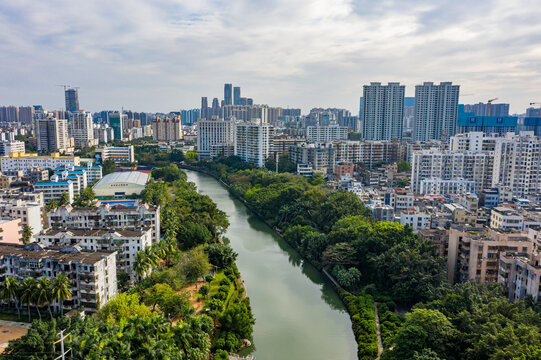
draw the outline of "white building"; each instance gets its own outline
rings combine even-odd
[[[98,304],[104,304],[116,296],[117,292],[116,259],[116,252],[87,252],[76,246],[67,246],[61,249],[55,248],[47,248],[35,242],[25,246],[17,245],[0,245],[0,270],[4,276],[17,278],[21,282],[27,277],[38,278],[43,277],[52,278],[61,273],[66,274],[72,283],[71,287],[72,297],[64,301],[63,306],[64,310],[79,309],[91,313],[97,312]],[[60,307],[58,299],[51,305],[55,311],[59,311]]]
[[[471,180],[466,180],[462,178],[445,179],[437,178],[428,178],[421,180],[419,194],[427,195],[431,195],[460,194],[470,193],[475,191],[475,181]]]
[[[23,227],[27,225],[32,228],[33,233],[37,233],[43,229],[42,216],[43,204],[35,201],[25,200],[18,198],[10,198],[9,196],[5,198],[0,195],[0,217],[19,218]]]
[[[24,142],[20,141],[13,140],[9,140],[5,141],[0,141],[0,156],[6,156],[12,153],[25,153],[25,147]]]
[[[73,229],[107,228],[112,229],[136,229],[140,227],[148,227],[152,229],[152,234],[155,243],[160,240],[160,207],[142,203],[137,200],[124,200],[120,201],[101,201],[96,207],[86,208],[79,208],[68,205],[61,206],[51,211],[47,214],[48,222],[50,227],[56,229],[68,228]]]
[[[63,193],[68,193],[69,204],[74,201],[75,191],[75,187],[73,181],[69,180],[58,180],[58,177],[54,178],[54,175],[52,180],[48,181],[40,182],[34,184],[34,191],[43,193],[44,199],[47,203],[54,199],[58,201]]]
[[[127,171],[123,172],[116,172],[106,175],[97,183],[93,186],[93,190],[97,198],[106,199],[117,199],[124,198],[136,195],[140,195],[145,188],[150,176],[149,174],[136,171]]]
[[[416,209],[409,209],[400,213],[400,219],[399,221],[401,225],[408,225],[413,228],[413,232],[416,233],[420,230],[429,229],[431,222],[431,216],[426,213],[417,211]]]
[[[349,131],[348,127],[341,126],[335,125],[331,125],[327,126],[306,126],[306,135],[307,141],[312,142],[325,142],[337,140],[347,140]]]
[[[70,114],[70,123],[71,135],[74,139],[74,144],[76,148],[83,148],[89,146],[97,145],[97,141],[94,137],[94,131],[93,127],[92,114],[89,112],[82,111],[78,111]]]
[[[133,267],[137,252],[152,245],[152,228],[142,228],[130,230],[126,229],[75,229],[65,228],[67,229],[49,229],[34,235],[34,239],[38,242],[46,246],[64,246],[76,244],[84,250],[95,251],[105,251],[116,252],[116,263],[117,269],[126,272],[131,275],[132,279],[136,277],[133,271]]]
[[[499,206],[491,209],[490,223],[490,227],[496,229],[508,230],[511,229],[518,231],[523,231],[523,216],[513,209],[507,207]]]
[[[64,180],[65,181],[70,180],[73,182],[74,190],[74,195],[79,196],[82,190],[88,186],[88,181],[87,174],[85,170],[62,170],[54,172],[56,173],[51,178],[52,181]]]
[[[89,185],[98,181],[102,178],[102,167],[99,165],[94,165],[90,162],[88,162],[84,165],[78,166],[64,166],[58,167],[54,169],[55,172],[62,171],[85,171],[87,175],[87,181]]]
[[[113,160],[117,166],[122,164],[131,163],[135,162],[134,149],[134,145],[129,145],[125,147],[105,147],[101,149],[96,149],[96,157],[101,157],[101,162],[108,160]]]
[[[271,153],[273,134],[273,126],[266,124],[260,124],[253,122],[255,123],[239,123],[234,125],[234,151],[235,155],[240,157],[243,161],[253,163],[260,167],[264,166],[265,162]]]
[[[233,135],[234,137],[234,122],[231,120],[215,119],[211,120],[199,119],[196,124],[197,128],[197,151],[200,159],[211,159],[212,146],[223,145],[225,146],[234,144]]]
[[[421,85],[416,85],[415,90],[414,126],[413,135],[414,141],[447,140],[455,134],[457,123],[458,110],[459,88],[458,84],[453,86],[451,82],[441,82],[439,86],[431,82],[426,82]]]
[[[29,171],[34,168],[45,169],[55,169],[62,166],[80,166],[80,157],[65,156],[61,156],[57,153],[54,153],[49,156],[37,156],[37,154],[29,154],[13,153],[8,156],[0,157],[0,167],[2,171],[15,170],[23,170],[24,175],[28,175]]]

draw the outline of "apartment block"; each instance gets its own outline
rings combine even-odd
[[[13,276],[21,281],[29,277],[37,279],[42,277],[53,278],[60,273],[66,274],[72,283],[71,290],[72,296],[63,303],[64,310],[79,309],[89,313],[97,312],[99,304],[104,304],[116,296],[117,292],[116,259],[116,252],[91,252],[83,250],[79,246],[51,247],[47,248],[37,243],[32,243],[25,246],[17,245],[0,245],[0,270],[5,277]],[[55,311],[59,311],[60,305],[57,299],[51,306]]]
[[[34,235],[34,240],[46,246],[64,246],[76,244],[84,250],[103,252],[116,252],[116,265],[117,269],[126,272],[131,275],[132,279],[136,278],[133,269],[137,252],[151,245],[153,241],[152,229],[148,227],[130,230],[128,229],[109,229],[105,228],[101,229],[86,228],[74,229],[67,228],[61,229],[51,228]]]
[[[335,125],[331,125],[327,126],[306,126],[306,137],[307,141],[312,142],[326,142],[338,140],[348,140],[348,135],[349,129],[346,127]]]
[[[178,141],[183,139],[182,123],[180,116],[178,116],[171,118],[166,117],[164,118],[155,118],[152,123],[152,128],[154,140],[159,141]]]
[[[271,154],[272,146],[272,142],[274,135],[273,127],[269,124],[253,122],[255,123],[237,123],[234,127],[234,150],[235,156],[239,156],[243,161],[253,163],[260,167],[264,166],[265,162]]]
[[[58,153],[53,153],[49,156],[39,156],[36,154],[13,153],[7,156],[0,157],[0,167],[2,171],[11,170],[23,170],[24,175],[28,175],[29,170],[34,168],[45,169],[56,169],[57,167],[68,166],[80,166],[80,158],[71,156],[62,156]]]
[[[388,85],[383,85],[378,82],[374,82],[363,87],[362,126],[364,139],[371,140],[385,140],[390,141],[395,138],[402,139],[402,125],[404,114],[404,102],[405,86],[398,83],[388,83]]]
[[[7,156],[11,154],[12,153],[25,153],[25,147],[24,142],[20,141],[12,140],[8,140],[6,141],[0,141],[0,156]]]
[[[234,122],[229,120],[217,119],[210,120],[200,119],[197,122],[197,151],[200,159],[210,159],[212,146],[217,145],[224,145],[233,144],[234,128]]]
[[[40,232],[43,228],[42,216],[43,202],[40,202],[18,198],[3,197],[0,193],[0,217],[13,218],[20,219],[22,227],[27,225],[31,227],[34,233]]]
[[[101,162],[108,160],[113,160],[117,166],[124,164],[131,163],[135,162],[134,147],[133,145],[129,145],[125,147],[105,147],[100,149],[96,149],[96,158]]]
[[[49,226],[54,229],[68,228],[73,229],[107,228],[114,229],[120,228],[131,229],[136,229],[142,227],[150,227],[152,230],[152,235],[154,242],[158,242],[160,238],[160,207],[151,205],[134,200],[127,201],[103,201],[98,203],[96,207],[88,208],[79,208],[68,205],[61,206],[49,212],[47,215]]]
[[[73,180],[59,180],[58,177],[54,177],[49,181],[39,182],[34,185],[34,191],[43,193],[45,203],[48,203],[52,200],[59,200],[64,192],[68,195],[69,203],[71,203],[74,201],[75,191],[75,186]]]

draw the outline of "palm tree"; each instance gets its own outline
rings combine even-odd
[[[36,299],[37,304],[41,306],[47,305],[49,314],[52,320],[51,303],[54,299],[53,294],[53,285],[50,279],[43,276],[38,283]]]
[[[7,277],[4,281],[1,289],[0,296],[2,300],[9,301],[14,301],[18,312],[18,317],[20,320],[20,310],[18,304],[18,300],[21,287],[17,279],[13,277]]]
[[[149,262],[148,258],[144,252],[140,251],[138,252],[137,252],[135,261],[134,266],[134,270],[137,276],[141,278],[145,275],[145,274],[149,269]]]
[[[62,316],[63,314],[63,302],[67,299],[71,298],[72,294],[71,289],[71,280],[64,274],[60,273],[55,277],[53,284],[53,299],[58,299],[60,303],[61,311]]]
[[[29,243],[32,237],[33,233],[33,229],[29,225],[25,225],[22,232],[22,240],[25,245]]]
[[[31,320],[30,305],[33,304],[36,285],[37,281],[33,278],[26,278],[22,283],[21,287],[20,298],[21,303],[26,304],[28,309],[29,323]]]

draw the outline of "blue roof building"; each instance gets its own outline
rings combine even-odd
[[[459,105],[457,124],[457,133],[482,132],[486,135],[497,134],[504,134],[510,132],[516,133],[517,131],[518,118],[515,116],[477,116],[472,112],[464,112],[464,105]]]

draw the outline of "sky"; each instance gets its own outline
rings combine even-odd
[[[414,86],[425,81],[449,81],[461,85],[461,103],[474,103],[494,98],[511,105],[511,112],[523,113],[530,102],[541,102],[541,8],[538,0],[378,0],[250,0],[215,1],[211,0],[100,0],[84,1],[62,0],[18,0],[0,2],[0,105],[42,104],[46,109],[64,108],[63,84],[80,87],[79,100],[82,108],[92,111],[123,108],[136,111],[165,112],[199,107],[201,96],[223,98],[223,83],[231,83],[242,88],[242,96],[254,98],[254,102],[274,106],[301,108],[305,114],[313,107],[344,107],[357,114],[363,85],[373,82],[399,82],[406,85],[406,96],[414,96]]]

